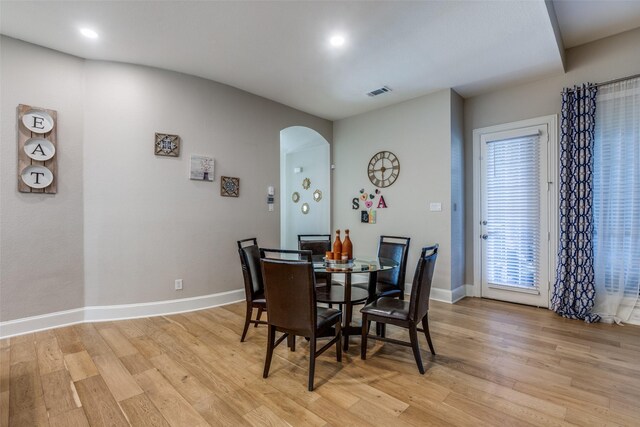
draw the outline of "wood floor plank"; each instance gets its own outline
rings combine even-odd
[[[640,426],[640,327],[590,324],[562,318],[547,310],[481,299],[465,299],[454,305],[432,302],[430,314],[431,333],[438,355],[430,355],[423,335],[419,339],[426,374],[418,374],[411,349],[382,342],[370,342],[367,360],[359,360],[359,338],[352,337],[352,348],[344,354],[342,363],[336,363],[333,348],[316,360],[315,391],[308,392],[309,343],[298,337],[295,352],[283,345],[276,347],[268,379],[262,379],[266,344],[266,327],[252,328],[244,343],[240,342],[245,307],[243,303],[176,315],[79,325],[24,335],[0,341],[0,427],[10,426],[163,425],[177,426],[220,425],[325,425],[464,426],[527,425],[546,426]],[[390,325],[387,330],[388,337],[407,340],[407,331]]]
[[[106,384],[101,376],[97,375],[80,380],[75,383],[76,389],[89,423],[92,427],[103,426],[127,426],[129,425],[117,402],[111,394]]]
[[[89,427],[89,423],[87,419],[86,415],[82,408],[78,408],[73,410],[56,414],[57,415],[50,416],[49,421],[50,427]]]
[[[63,354],[76,353],[85,350],[84,346],[82,344],[81,339],[78,335],[74,326],[70,326],[66,327],[60,328],[53,330],[57,338],[59,346]]]
[[[65,370],[63,354],[59,347],[56,336],[39,341],[37,341],[36,346],[38,362],[39,364],[40,374],[43,375],[63,369]]]
[[[269,426],[272,427],[287,426],[291,426],[290,424],[280,418],[267,407],[265,406],[261,406],[244,415],[244,419],[251,425],[257,427]]]
[[[0,350],[0,392],[4,392],[9,390],[10,373],[11,357],[11,348],[7,347]]]
[[[245,424],[246,422],[241,416],[248,411],[244,411],[239,405],[235,405],[233,398],[229,395],[218,396],[214,394],[210,394],[204,399],[199,400],[194,407],[198,412],[209,424],[214,425],[233,427]]]
[[[112,352],[109,346],[92,324],[83,324],[79,325],[75,325],[75,331],[89,355],[95,356]]]
[[[10,370],[9,407],[9,426],[39,426],[48,424],[46,407],[44,402],[42,388],[36,360],[30,360],[12,364]],[[17,344],[20,345],[24,344],[24,342]]]
[[[170,426],[147,395],[143,393],[129,398],[120,402],[121,407],[130,423],[133,426],[166,427]]]
[[[98,375],[98,371],[92,359],[85,349],[81,352],[65,354],[64,357],[65,365],[69,372],[73,381],[75,382],[93,376]]]
[[[9,397],[9,390],[0,392],[0,427],[9,427],[9,412],[10,408]]]
[[[100,374],[104,380],[116,401],[118,402],[143,393],[142,389],[138,385],[133,377],[116,356],[112,352],[94,356],[93,360]]]
[[[70,411],[79,407],[79,402],[76,402],[77,396],[75,387],[68,372],[65,369],[45,374],[41,376],[44,399],[49,416],[55,415],[61,412],[65,412]]]
[[[111,348],[114,353],[119,357],[135,354],[137,350],[129,341],[118,329],[114,327],[108,328],[103,328],[99,330],[99,333],[108,344]]]
[[[120,360],[132,376],[150,369],[153,369],[153,365],[143,356],[139,353],[137,353],[132,355],[121,357]]]
[[[138,383],[147,395],[170,425],[175,426],[207,426],[208,424],[192,406],[167,382],[159,371],[155,370],[148,370],[135,376]]]
[[[161,372],[164,377],[190,404],[194,404],[202,399],[205,399],[214,392],[202,384],[198,379],[194,377],[184,368],[177,362],[171,359],[168,355],[164,354],[151,359],[151,363]]]

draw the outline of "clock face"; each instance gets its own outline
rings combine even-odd
[[[398,158],[392,153],[388,151],[382,151],[375,154],[371,159],[368,166],[368,175],[371,183],[377,187],[383,188],[391,186],[395,182],[399,175],[400,169],[400,164]]]

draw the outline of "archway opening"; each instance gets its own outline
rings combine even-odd
[[[280,198],[281,208],[281,248],[297,249],[297,235],[302,234],[330,234],[330,150],[328,141],[313,129],[301,126],[293,126],[280,131],[280,186],[282,193]]]

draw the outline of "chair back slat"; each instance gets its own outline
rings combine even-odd
[[[404,290],[404,285],[406,273],[406,266],[410,242],[410,238],[391,236],[380,236],[378,251],[378,257],[391,259],[398,263],[398,268],[379,272],[377,282],[392,285]]]
[[[310,235],[298,235],[298,250],[311,250],[312,255],[325,255],[327,251],[331,251],[331,234],[312,234]]]
[[[260,253],[256,238],[251,238],[238,241],[238,248],[243,274],[246,296],[249,301],[253,300],[256,296],[260,296],[263,292],[264,288],[262,274],[260,267]]]
[[[429,310],[429,301],[432,284],[432,280],[436,262],[439,244],[423,248],[417,265],[412,287],[410,300],[409,315],[411,320],[418,321],[422,320]]]
[[[299,335],[310,337],[314,334],[317,311],[316,306],[315,283],[311,251],[301,251],[260,249],[262,274],[264,279],[265,295],[269,311],[268,320],[269,324],[286,330],[295,331]],[[283,259],[297,255],[297,259]]]

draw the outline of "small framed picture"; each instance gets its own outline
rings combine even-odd
[[[233,177],[229,177],[221,176],[221,196],[230,197],[239,197],[239,178]]]
[[[177,135],[166,134],[160,133],[155,133],[155,154],[159,156],[179,157],[180,149],[180,137]]]
[[[209,181],[214,181],[214,158],[206,156],[196,155],[191,155],[190,170],[190,180]]]

